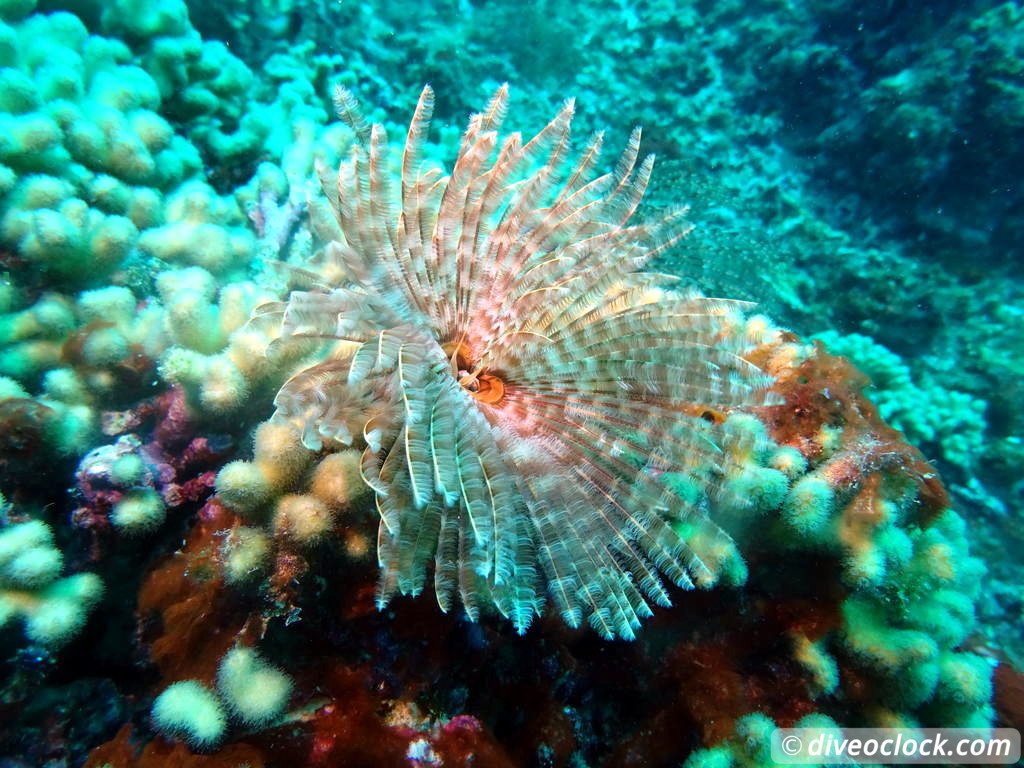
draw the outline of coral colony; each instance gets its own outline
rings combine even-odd
[[[906,363],[867,336],[826,332],[813,341],[779,327],[748,301],[704,297],[679,276],[658,271],[691,228],[683,206],[644,211],[654,163],[634,129],[615,158],[603,157],[604,133],[576,136],[572,100],[527,133],[505,130],[510,88],[501,85],[460,136],[430,128],[436,93],[423,87],[398,144],[377,111],[369,122],[352,92],[339,85],[332,98],[340,120],[328,121],[317,85],[287,56],[269,61],[275,94],[256,111],[247,100],[255,75],[222,43],[202,39],[179,4],[134,2],[43,12],[26,0],[0,0],[0,418],[0,641],[2,649],[0,756],[15,765],[158,766],[768,766],[775,726],[978,726],[1021,721],[1021,676],[995,659],[976,616],[987,566],[970,552],[971,532],[931,462],[905,437],[916,433],[967,472],[984,428],[983,403],[965,393],[915,389]],[[876,382],[878,407],[851,359],[862,360]]]

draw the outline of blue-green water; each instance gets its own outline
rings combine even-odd
[[[235,765],[758,765],[769,729],[819,715],[843,726],[1020,724],[1024,544],[1022,374],[1024,11],[1019,3],[659,2],[434,3],[42,2],[0,0],[0,734],[0,766],[79,765],[130,722],[134,731],[89,765],[170,765],[172,749]],[[631,644],[564,627],[550,589],[559,583],[539,554],[541,618],[520,638],[497,597],[468,622],[465,590],[441,615],[432,582],[446,558],[424,548],[425,593],[373,609],[379,514],[345,445],[374,446],[372,415],[400,402],[390,389],[345,394],[362,417],[351,437],[316,445],[257,427],[274,413],[295,415],[274,398],[288,377],[324,358],[312,348],[267,351],[281,317],[256,308],[301,292],[355,286],[392,301],[350,258],[334,264],[326,243],[354,236],[332,178],[358,145],[357,133],[336,117],[336,86],[346,88],[392,147],[394,178],[417,99],[428,82],[434,93],[433,123],[422,144],[423,165],[452,169],[469,117],[505,82],[511,96],[500,134],[536,135],[571,97],[576,101],[567,147],[581,153],[594,131],[604,131],[604,152],[593,173],[611,172],[634,127],[642,126],[639,154],[657,158],[636,222],[687,207],[691,233],[643,267],[711,296],[752,303],[706,347],[736,333],[735,352],[781,382],[820,346],[866,374],[863,393],[919,456],[878,425],[849,374],[810,365],[755,426],[725,417],[768,401],[694,399],[684,418],[701,417],[721,463],[621,436],[650,416],[638,408],[609,432],[591,411],[570,425],[603,469],[587,478],[614,506],[651,477],[677,502],[728,527],[729,545],[715,550],[697,525],[663,514],[678,538],[711,566],[713,590],[671,594]],[[206,688],[161,717],[152,702],[173,683],[193,680]],[[355,248],[372,270],[387,249],[381,228]],[[531,243],[552,255],[605,224]],[[340,328],[349,307],[330,306],[285,329],[300,334],[313,316]],[[460,367],[463,339],[438,335],[454,374]],[[949,495],[936,502],[920,457],[938,474]],[[719,359],[677,374],[710,383]],[[370,207],[385,198],[364,167],[361,181]],[[628,559],[621,543],[608,548],[612,571]],[[524,173],[543,167],[548,146],[524,161]],[[621,524],[622,540],[643,541],[639,526]],[[260,657],[230,657],[236,638]],[[483,176],[459,211],[484,194]],[[517,332],[548,340],[538,323]]]

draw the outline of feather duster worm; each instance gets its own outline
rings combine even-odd
[[[276,415],[300,428],[307,448],[357,444],[363,448],[360,473],[374,492],[380,515],[378,605],[383,607],[395,593],[418,595],[431,577],[438,602],[446,612],[459,600],[474,621],[483,607],[493,605],[523,633],[549,599],[573,628],[585,619],[604,636],[631,638],[652,604],[670,604],[663,576],[683,588],[714,583],[716,573],[677,531],[699,532],[702,541],[732,541],[701,509],[702,500],[717,492],[724,471],[722,412],[769,403],[771,378],[742,358],[741,305],[665,288],[674,278],[641,270],[645,264],[687,232],[677,212],[653,224],[630,224],[652,171],[652,156],[639,161],[640,132],[636,129],[612,172],[595,174],[603,137],[596,134],[575,161],[568,159],[572,101],[525,144],[518,132],[499,139],[508,94],[502,86],[483,113],[471,117],[450,176],[422,166],[421,149],[432,111],[433,91],[425,87],[408,130],[396,195],[387,165],[388,145],[382,125],[366,126],[349,92],[337,91],[338,111],[358,135],[354,150],[335,180],[320,172],[345,240],[330,244],[327,255],[346,283],[291,294],[287,302],[262,307],[257,315],[280,324],[278,346],[320,340],[345,342],[288,380],[275,399]],[[679,493],[680,482],[697,493]]]

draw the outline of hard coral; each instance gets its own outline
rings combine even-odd
[[[31,641],[45,647],[56,648],[67,643],[83,626],[89,613],[102,595],[104,585],[95,574],[85,573],[59,578],[63,565],[63,555],[56,549],[51,528],[37,519],[0,529],[0,629],[18,618],[23,624],[26,637]]]
[[[980,565],[966,554],[965,527],[952,511],[931,511],[932,489],[919,484],[921,467],[909,462],[846,461],[867,434],[888,435],[857,395],[855,371],[812,350],[778,372],[784,405],[733,425],[746,437],[729,445],[733,472],[742,473],[788,453],[794,491],[809,476],[828,486],[832,494],[813,533],[791,525],[786,499],[757,514],[755,542],[738,537],[751,577],[742,589],[724,587],[680,596],[675,607],[658,613],[635,643],[604,643],[594,634],[566,632],[556,615],[543,617],[537,631],[521,639],[503,622],[470,623],[437,612],[424,600],[397,600],[384,612],[373,611],[374,563],[352,555],[345,539],[371,523],[365,503],[337,509],[331,536],[305,549],[287,537],[244,526],[215,499],[205,505],[182,552],[160,563],[146,581],[141,606],[144,632],[162,677],[157,693],[169,683],[192,678],[210,687],[234,647],[254,648],[295,683],[285,712],[282,693],[257,733],[237,716],[217,755],[189,756],[183,744],[173,748],[184,764],[221,764],[239,754],[273,765],[402,765],[459,762],[470,750],[493,764],[570,766],[574,760],[600,766],[680,765],[692,754],[690,765],[763,764],[770,727],[824,721],[825,714],[844,724],[978,724],[990,716],[988,666],[968,648]],[[886,572],[880,584],[848,579],[847,555],[854,550],[875,551]],[[828,404],[829,420],[805,418],[800,431],[783,431],[785,408],[803,409],[816,402]],[[296,482],[272,495],[312,494],[321,465],[341,452],[318,456]],[[159,739],[122,765],[149,765],[172,749]],[[775,442],[784,433],[794,446],[819,446],[802,464]],[[830,370],[831,376],[803,380],[789,371]],[[95,753],[109,754],[129,739],[120,737]],[[913,452],[892,442],[890,450],[910,459]],[[865,497],[901,490],[878,504]],[[711,506],[735,503],[721,496]],[[835,460],[843,471],[826,471]]]
[[[729,538],[697,508],[698,497],[717,492],[731,428],[720,425],[726,410],[770,403],[770,377],[742,357],[747,340],[738,304],[665,289],[666,276],[637,271],[685,232],[674,213],[655,225],[629,224],[651,173],[653,157],[638,162],[640,134],[635,130],[613,173],[593,178],[602,138],[597,135],[573,165],[566,158],[573,104],[569,102],[539,134],[525,143],[517,132],[498,142],[508,94],[500,88],[483,114],[472,116],[450,178],[421,168],[420,155],[434,101],[429,86],[421,95],[405,142],[397,216],[393,216],[383,126],[366,127],[349,93],[340,88],[336,104],[361,141],[334,185],[323,181],[345,238],[328,251],[355,283],[320,292],[293,292],[288,302],[265,307],[259,318],[280,319],[279,347],[319,340],[332,348],[285,384],[275,400],[278,421],[295,424],[309,449],[356,444],[364,448],[360,468],[380,508],[378,603],[383,608],[395,593],[419,594],[434,563],[434,590],[444,611],[460,600],[472,619],[491,603],[523,633],[545,604],[545,591],[569,626],[585,619],[604,637],[631,638],[652,604],[670,604],[662,574],[681,587],[714,584]],[[662,477],[671,473],[686,477],[697,498],[683,498]],[[777,470],[764,470],[776,481],[765,496],[780,495],[786,480]],[[671,524],[682,524],[691,535],[684,539]]]
[[[212,692],[196,680],[187,680],[174,683],[162,692],[154,702],[153,716],[156,726],[164,733],[184,736],[189,743],[200,748],[215,746],[222,739],[226,726],[226,720],[222,707]]]
[[[845,359],[832,356],[820,348],[804,360],[785,369],[775,389],[785,397],[785,403],[764,409],[761,414],[773,439],[780,444],[796,448],[808,459],[824,460],[824,465],[817,468],[817,474],[825,478],[833,489],[855,490],[871,476],[880,475],[912,484],[919,495],[919,503],[926,518],[948,508],[950,501],[936,471],[916,449],[906,443],[902,434],[884,423],[877,409],[863,393],[869,381]],[[771,370],[775,349],[766,345],[750,355],[754,362]]]

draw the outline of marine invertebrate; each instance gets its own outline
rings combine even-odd
[[[366,126],[349,92],[339,88],[336,104],[359,138],[335,185],[320,171],[345,241],[330,244],[321,290],[293,292],[287,301],[257,309],[255,322],[280,322],[274,349],[323,341],[326,353],[286,382],[275,399],[277,422],[292,422],[310,450],[356,444],[364,447],[360,467],[380,510],[378,605],[385,606],[395,593],[419,594],[431,563],[437,602],[446,611],[460,598],[471,620],[492,602],[522,633],[542,610],[546,591],[569,626],[585,619],[604,636],[631,638],[652,604],[670,603],[661,575],[684,588],[714,583],[716,567],[703,561],[701,547],[731,546],[727,535],[666,481],[671,474],[705,494],[716,492],[728,456],[718,446],[730,436],[723,415],[731,409],[769,403],[771,378],[746,361],[741,305],[666,287],[673,278],[640,270],[687,231],[677,211],[652,224],[630,223],[651,174],[653,156],[639,161],[640,131],[635,129],[613,172],[594,177],[603,137],[596,135],[573,164],[568,158],[572,100],[530,141],[513,132],[499,142],[498,131],[506,110],[507,88],[499,89],[483,113],[471,117],[450,176],[421,168],[421,149],[432,112],[433,93],[423,89],[405,141],[397,212],[394,216],[384,128]],[[334,284],[325,276],[340,266],[351,283]]]
[[[283,713],[293,686],[292,681],[282,672],[268,663],[252,649],[240,646],[229,651],[222,660],[218,672],[217,682],[219,691],[229,710],[240,722],[250,726],[262,726],[271,722]]]
[[[47,648],[55,649],[67,643],[85,624],[88,614],[102,596],[103,585],[99,577],[91,573],[82,573],[60,578],[64,556],[56,549],[52,529],[43,521],[32,520],[0,530],[0,628],[17,618],[23,623],[25,635],[31,641]]]
[[[139,488],[128,490],[114,506],[110,516],[112,524],[127,535],[138,535],[150,532],[158,528],[164,521],[166,517],[166,506],[163,499],[157,491],[151,488]]]
[[[226,720],[222,706],[212,691],[196,680],[187,680],[174,683],[161,693],[154,702],[152,715],[157,728],[163,732],[186,737],[188,741],[198,747],[209,747],[220,741],[226,728]]]

